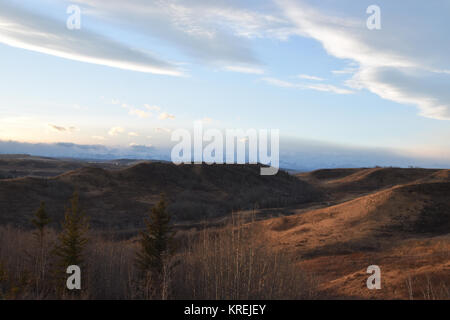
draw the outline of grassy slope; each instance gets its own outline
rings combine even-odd
[[[331,179],[323,178],[318,184],[332,193],[341,184],[348,186],[360,182],[364,186],[378,185],[381,190],[329,207],[309,211],[289,217],[268,220],[263,222],[274,246],[280,249],[292,251],[303,259],[302,265],[318,272],[325,280],[322,285],[323,292],[331,296],[363,298],[373,297],[384,298],[409,298],[407,287],[411,283],[414,298],[421,297],[433,290],[436,296],[447,290],[450,279],[450,187],[449,170],[435,171],[419,170],[414,171],[402,170],[392,175],[392,169],[367,169],[345,176],[333,173]],[[364,272],[370,264],[378,264],[382,268],[383,291],[368,291],[365,284],[368,275]],[[401,181],[406,183],[387,188],[379,182],[381,177],[387,177],[386,185]]]

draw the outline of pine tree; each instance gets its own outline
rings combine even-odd
[[[32,218],[32,223],[37,229],[36,236],[38,239],[40,250],[41,248],[42,251],[45,234],[45,228],[50,222],[51,221],[46,212],[45,207],[45,202],[42,201],[39,208],[35,214],[33,220]]]
[[[148,219],[146,219],[146,229],[140,235],[140,241],[141,249],[138,253],[136,262],[142,276],[146,281],[150,278],[156,288],[164,291],[165,288],[161,288],[164,284],[168,271],[167,269],[170,264],[170,260],[173,256],[175,251],[175,244],[174,239],[175,233],[170,224],[171,218],[167,211],[167,207],[165,198],[163,195],[158,204],[152,208]]]
[[[41,285],[45,278],[46,273],[47,257],[47,247],[45,244],[45,230],[46,226],[50,223],[50,219],[47,214],[45,208],[45,203],[42,201],[39,208],[36,212],[31,222],[38,229],[34,234],[37,239],[38,243],[38,254],[34,258],[34,262],[36,269],[36,276],[35,283],[37,292],[41,291]]]
[[[62,230],[58,237],[58,243],[55,247],[53,252],[57,260],[55,272],[58,278],[65,276],[65,273],[68,266],[75,265],[82,267],[84,261],[83,256],[86,245],[88,241],[87,234],[89,227],[87,218],[84,213],[79,207],[79,199],[78,194],[76,191],[70,200],[70,205],[66,207],[65,219],[62,225]]]

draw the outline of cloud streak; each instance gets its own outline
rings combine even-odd
[[[0,5],[0,43],[15,47],[51,55],[72,60],[95,64],[134,71],[174,76],[182,76],[183,74],[176,66],[141,51],[129,48],[123,44],[83,29],[79,30],[69,30],[64,23],[26,11],[18,7],[6,4],[2,1]]]
[[[336,87],[336,86],[328,84],[315,84],[295,83],[282,80],[275,78],[268,77],[261,79],[265,82],[271,85],[279,87],[287,88],[291,88],[305,90],[313,90],[323,92],[328,92],[332,93],[345,95],[354,93],[353,91],[345,88]]]
[[[70,132],[68,133],[74,132],[78,130],[79,129],[73,126],[67,127],[66,127],[50,124],[47,125],[53,130],[53,131],[62,133],[63,132]]]
[[[246,65],[246,70],[254,69],[260,67],[261,63],[253,49],[251,40],[257,38],[287,39],[295,30],[291,28],[291,23],[282,17],[270,12],[278,8],[269,2],[265,5],[270,9],[265,12],[245,7],[238,1],[223,1],[195,0],[187,1],[169,0],[165,1],[155,0],[111,0],[107,1],[99,0],[75,0],[74,2],[89,8],[87,11],[93,16],[112,25],[119,25],[147,37],[160,39],[176,48],[183,54],[203,63],[210,64],[221,67],[232,66],[233,71],[238,71],[235,66]],[[239,67],[240,71],[245,70]]]
[[[297,76],[299,77],[297,78],[303,79],[317,81],[324,81],[325,79],[315,76],[303,74],[301,74]]]

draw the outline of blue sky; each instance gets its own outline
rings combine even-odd
[[[284,0],[254,1],[212,1],[74,0],[69,2],[53,0],[15,1],[0,0],[0,140],[34,143],[67,142],[86,145],[99,144],[109,147],[128,147],[133,146],[168,147],[171,129],[192,127],[194,120],[203,119],[206,126],[221,128],[279,129],[282,137],[351,148],[383,148],[403,156],[432,159],[450,165],[450,64],[449,21],[450,2],[446,1],[356,1],[345,0],[305,1]],[[66,28],[67,8],[71,3],[81,7],[81,30],[70,30]],[[368,30],[366,7],[375,3],[381,7],[381,30]]]

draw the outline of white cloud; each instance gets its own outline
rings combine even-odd
[[[170,119],[171,120],[175,119],[175,116],[167,113],[168,112],[164,112],[159,114],[159,119],[162,120]]]
[[[114,127],[112,128],[108,131],[108,134],[111,136],[117,136],[117,135],[122,133],[125,132],[125,129],[121,127]]]
[[[129,132],[128,135],[133,137],[137,137],[140,135],[138,133],[134,132]]]
[[[352,8],[355,2],[347,0],[329,4],[327,11],[315,9],[316,2],[308,1],[276,0],[286,15],[297,28],[299,34],[315,39],[320,42],[328,53],[338,58],[351,60],[359,66],[351,81],[347,82],[351,87],[360,89],[365,88],[385,99],[404,104],[417,105],[422,116],[438,119],[450,120],[450,96],[444,88],[450,87],[450,59],[450,44],[448,40],[448,14],[439,3],[426,3],[416,0],[407,3],[414,9],[408,10],[408,19],[393,19],[383,18],[381,30],[369,31],[365,25],[367,16],[361,15],[354,17],[339,12],[344,8]],[[378,4],[382,7],[388,7],[390,16],[403,15],[405,8],[404,3],[381,0]],[[433,13],[428,15],[423,12]]]
[[[344,88],[337,87],[333,85],[325,84],[313,84],[295,83],[268,77],[270,78],[263,78],[262,80],[269,84],[280,87],[288,88],[292,88],[304,90],[312,90],[324,92],[329,92],[337,94],[351,94],[355,93],[351,90]]]
[[[376,67],[371,68],[367,67],[360,70],[349,82],[350,86],[367,88],[367,89],[383,98],[404,104],[417,105],[420,111],[419,114],[425,117],[450,120],[450,93],[447,75],[443,74],[436,75],[435,73],[422,70],[408,68]]]
[[[277,13],[278,9],[272,2],[267,2],[257,11],[239,1],[226,1],[192,0],[188,1],[170,0],[163,1],[157,0],[111,0],[107,1],[99,0],[74,0],[73,2],[89,6],[89,13],[113,25],[130,30],[139,30],[141,35],[161,39],[177,47],[183,53],[201,61],[222,67],[230,65],[243,64],[258,66],[260,62],[253,50],[251,39],[256,38],[271,38],[285,40],[292,34],[296,32],[291,23]]]
[[[304,85],[304,88],[318,91],[327,92],[332,92],[332,93],[345,95],[347,94],[351,94],[355,93],[351,90],[334,86],[335,85],[323,84],[311,84],[309,85]]]
[[[106,140],[105,137],[101,136],[92,136],[92,139],[102,141]]]
[[[299,74],[301,75],[298,75],[298,78],[309,80],[318,81],[324,81],[325,79],[315,76],[303,74]]]
[[[152,116],[152,113],[147,111],[134,108],[132,108],[129,110],[129,114],[132,115],[138,116],[140,118],[148,118]]]
[[[83,28],[74,32],[66,28],[65,24],[47,17],[26,11],[17,6],[6,4],[2,1],[0,5],[0,42],[10,46],[52,55],[63,58],[128,70],[166,75],[179,76],[184,75],[175,65],[138,50],[132,49],[128,46],[91,32]]]

